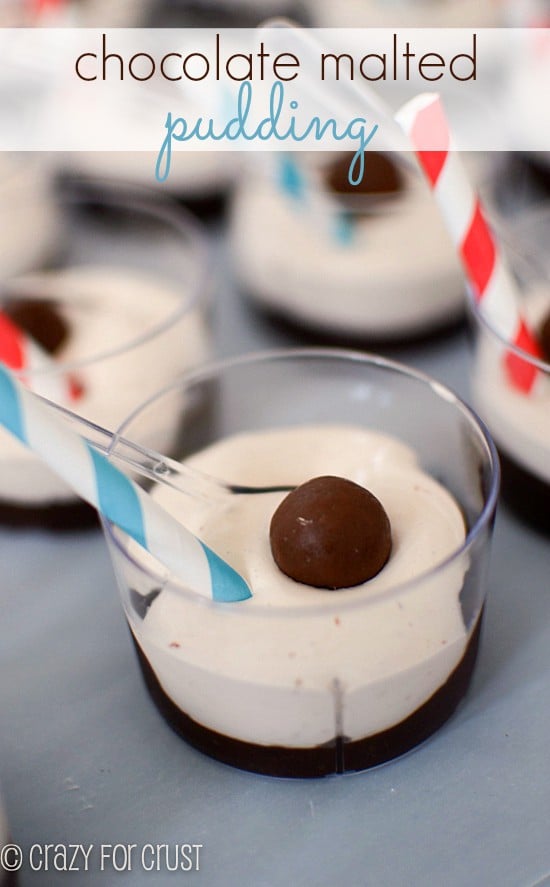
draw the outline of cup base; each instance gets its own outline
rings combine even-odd
[[[299,343],[304,344],[357,349],[361,347],[376,350],[383,348],[403,348],[411,346],[418,346],[454,336],[465,328],[465,315],[460,314],[436,324],[409,331],[389,332],[385,333],[368,331],[338,330],[332,327],[314,324],[302,319],[290,311],[261,304],[250,292],[243,292],[247,305],[260,320],[290,335]]]
[[[51,532],[67,533],[92,529],[99,527],[97,512],[91,505],[78,500],[72,502],[26,506],[6,501],[0,501],[0,526],[11,530],[29,530],[36,529]]]
[[[339,736],[326,745],[304,748],[259,745],[225,736],[198,723],[177,707],[163,690],[136,639],[132,636],[144,682],[156,707],[172,729],[191,745],[210,757],[240,769],[271,776],[291,778],[313,778],[369,769],[401,756],[426,740],[449,719],[466,693],[470,683],[477,656],[482,619],[481,612],[462,659],[445,683],[416,711],[400,723],[375,735],[354,741]]]
[[[502,499],[519,518],[529,526],[545,536],[550,537],[550,483],[543,480],[519,464],[516,460],[511,457],[497,444],[501,465],[501,489]]]

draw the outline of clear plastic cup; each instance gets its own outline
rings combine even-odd
[[[107,186],[99,180],[86,179],[65,187],[57,201],[61,217],[54,248],[47,265],[4,282],[2,307],[50,353],[50,365],[23,369],[20,376],[33,389],[107,429],[114,429],[135,405],[183,371],[196,366],[210,356],[209,306],[210,282],[204,233],[192,217],[155,194],[123,185]],[[72,491],[4,431],[0,435],[0,521],[10,526],[36,526],[55,529],[73,529],[95,522],[93,510],[76,500]],[[176,432],[175,421],[166,423],[151,439],[151,446],[169,452]],[[37,313],[36,302],[41,309],[54,310],[54,318]],[[50,326],[50,333],[59,343],[42,338]]]
[[[487,424],[498,447],[502,468],[502,494],[505,501],[524,522],[545,534],[550,535],[550,364],[547,360],[534,358],[521,349],[510,345],[500,333],[494,321],[483,314],[470,295],[469,314],[472,329],[471,398],[475,407]],[[550,213],[546,210],[534,210],[516,220],[513,230],[502,230],[500,239],[505,253],[517,278],[521,311],[535,334],[539,331],[545,317],[550,316],[550,263],[547,253],[548,235],[550,231]],[[506,368],[506,357],[512,353],[534,371],[536,381],[530,394],[513,386]]]
[[[475,415],[450,391],[425,376],[381,358],[346,351],[300,350],[263,353],[222,362],[190,374],[141,405],[120,428],[121,437],[146,442],[150,430],[169,413],[180,417],[182,459],[239,434],[237,466],[222,472],[220,462],[215,476],[231,483],[295,485],[318,473],[339,474],[355,479],[379,469],[362,461],[363,431],[368,430],[397,438],[402,444],[384,442],[380,471],[403,457],[403,445],[414,449],[422,469],[445,486],[454,500],[463,537],[450,545],[445,556],[414,576],[406,554],[401,579],[334,592],[308,588],[283,576],[271,561],[266,526],[284,493],[231,494],[222,492],[209,501],[192,491],[158,488],[155,494],[171,494],[170,507],[185,514],[185,523],[242,572],[254,591],[251,601],[224,605],[194,594],[184,582],[167,575],[121,532],[104,521],[104,530],[144,679],[158,709],[176,731],[201,751],[234,766],[271,775],[309,777],[369,768],[402,754],[427,738],[446,721],[467,691],[475,661],[486,591],[487,564],[499,479],[498,462],[493,444]],[[277,445],[268,459],[257,443],[274,435],[296,435],[303,449],[303,434],[311,435],[312,425],[316,443],[298,458],[295,449]],[[413,525],[400,529],[399,505],[388,512],[394,527],[394,557],[399,558]],[[361,447],[339,446],[349,429],[361,435]],[[324,448],[336,428],[338,438],[329,456]],[[246,526],[229,544],[225,534]],[[318,450],[325,452],[320,473]],[[350,458],[355,467],[345,472]]]
[[[233,198],[230,230],[232,258],[238,283],[252,302],[271,315],[332,344],[399,344],[448,330],[464,318],[463,277],[448,233],[444,229],[427,185],[414,170],[395,164],[390,153],[385,162],[394,169],[393,190],[366,193],[346,193],[347,169],[353,154],[324,153],[264,156],[255,170],[242,177]],[[378,152],[366,152],[365,168],[379,165]],[[334,182],[330,173],[336,162],[346,167]]]

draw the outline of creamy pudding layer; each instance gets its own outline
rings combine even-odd
[[[475,363],[472,372],[472,395],[476,408],[487,424],[497,444],[520,464],[550,484],[550,368],[546,375],[540,374],[536,387],[529,396],[511,386],[503,365],[503,349],[494,338],[483,332],[479,338]],[[533,329],[537,329],[550,308],[550,298],[547,287],[532,291],[524,302],[524,311]]]
[[[337,474],[368,487],[386,508],[394,532],[391,559],[378,575],[363,585],[334,592],[315,589],[290,580],[274,565],[269,544],[269,522],[284,494],[278,493],[230,497],[226,504],[203,504],[163,486],[156,489],[157,499],[242,574],[253,588],[253,599],[237,605],[212,605],[167,587],[153,600],[141,622],[132,617],[132,629],[163,690],[181,710],[202,725],[227,736],[258,744],[310,748],[344,735],[352,740],[370,736],[404,720],[443,685],[460,661],[469,642],[458,600],[469,561],[459,557],[434,576],[423,575],[458,549],[465,539],[464,521],[457,503],[442,486],[419,469],[413,451],[390,437],[353,427],[325,425],[273,430],[228,437],[189,459],[188,464],[224,479],[246,484],[299,484],[316,475]],[[419,580],[405,592],[392,591],[417,576]],[[135,589],[144,594],[152,591],[150,586]]]
[[[75,26],[84,27],[106,28],[121,27],[126,28],[143,26],[146,16],[152,5],[151,0],[117,0],[113,2],[109,0],[76,0],[67,15],[74,19],[71,23]]]
[[[0,279],[4,281],[11,276],[32,268],[47,258],[56,241],[61,220],[52,199],[50,174],[46,165],[36,157],[30,156],[23,160],[0,151]]]
[[[137,404],[173,379],[176,374],[199,363],[208,356],[208,333],[199,307],[192,303],[185,313],[185,294],[144,273],[121,267],[81,266],[57,272],[28,275],[14,283],[9,292],[52,300],[69,326],[67,341],[55,358],[62,366],[91,360],[70,372],[83,388],[83,396],[69,406],[84,417],[113,431]],[[74,500],[74,493],[27,450],[0,428],[0,498],[21,505],[32,505]],[[167,416],[165,421],[155,429],[147,443],[153,448],[168,452],[175,436],[178,416]],[[102,359],[98,356],[120,348],[120,353]]]
[[[411,335],[457,320],[463,308],[463,282],[456,255],[427,186],[417,177],[408,173],[404,178],[404,188],[399,194],[364,199],[365,214],[355,216],[350,237],[343,243],[333,234],[338,224],[307,209],[307,196],[303,205],[279,189],[273,178],[253,176],[241,182],[235,198],[232,217],[232,246],[237,274],[244,288],[260,303],[317,329],[375,337]],[[332,198],[335,209],[340,205]]]

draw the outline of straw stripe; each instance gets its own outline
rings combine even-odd
[[[134,487],[128,478],[106,461],[91,445],[87,444],[94,468],[97,490],[97,498],[100,512],[113,520],[116,514],[116,524],[123,529],[143,547],[147,549],[142,509]]]
[[[8,368],[17,371],[21,380],[23,372],[30,377],[33,390],[45,397],[62,404],[77,400],[82,396],[84,389],[78,380],[59,371],[52,357],[22,329],[17,326],[5,312],[0,311],[0,362],[5,364]],[[45,370],[54,370],[51,372],[40,372]],[[28,382],[26,377],[23,381]]]
[[[0,365],[0,424],[21,441],[26,444],[26,436],[24,428],[23,417],[20,407],[19,399],[12,379],[8,374],[1,371],[2,367]]]
[[[533,387],[536,381],[538,373],[535,367],[521,358],[520,356],[512,352],[507,352],[505,358],[505,364],[511,378],[517,381],[518,387],[526,391],[530,391]],[[525,325],[523,321],[520,321],[519,329],[517,330],[515,338],[515,343],[518,348],[524,351],[529,352],[532,340],[532,335],[529,329]]]
[[[251,592],[243,578],[179,523],[142,489],[118,470],[82,438],[73,432],[51,408],[22,386],[6,368],[0,365],[0,423],[33,451],[83,498],[148,551],[196,593],[221,601],[240,601],[251,597]]]
[[[204,544],[200,543],[204,551],[212,579],[213,586],[215,589],[215,599],[221,602],[231,602],[233,592],[231,578],[227,571],[227,565],[223,560]]]
[[[31,0],[31,5],[33,6],[36,13],[41,13],[46,12],[50,10],[54,10],[62,7],[64,3],[64,0]]]
[[[501,264],[497,264],[494,273],[485,290],[483,298],[483,310],[487,317],[491,318],[494,326],[506,341],[512,341],[515,330],[515,314],[513,310],[514,301],[516,297],[515,287],[510,285],[510,278],[505,272]]]
[[[173,521],[170,515],[161,509],[155,514],[154,519],[150,517],[150,511],[145,500],[143,510],[146,536],[148,544],[148,550],[158,552],[169,551],[175,551],[180,561],[186,564],[186,583],[192,588],[199,588],[207,590],[206,595],[218,600],[218,589],[212,578],[204,545],[195,537],[189,533],[182,535],[179,524]],[[231,584],[232,572],[228,567],[230,573],[227,581]],[[143,491],[138,491],[144,498],[148,498]],[[157,505],[153,500],[152,504]]]
[[[539,345],[520,312],[518,295],[512,277],[505,266],[484,214],[482,206],[469,181],[456,150],[452,150],[452,137],[439,96],[434,94],[425,94],[413,99],[395,117],[411,140],[461,260],[474,296],[484,314],[507,341],[534,357],[540,357]],[[504,359],[512,384],[524,393],[530,393],[539,374],[534,366],[507,352]]]
[[[495,245],[486,221],[483,216],[480,204],[476,201],[473,217],[464,237],[460,248],[463,262],[465,264],[470,282],[473,286],[475,297],[479,300],[485,292],[494,272],[497,257]]]
[[[27,389],[19,386],[17,392],[26,432],[26,444],[37,455],[72,488],[83,498],[97,509],[97,488],[93,466],[86,441],[75,434],[67,432],[65,425]]]
[[[278,180],[281,190],[295,200],[299,202],[305,199],[306,191],[306,182],[303,172],[293,158],[287,155],[283,155],[279,158],[278,171]]]
[[[422,110],[413,118],[409,134],[414,145],[420,148],[418,155],[430,184],[435,187],[446,164],[451,145],[450,133],[441,106],[435,105],[428,114]],[[428,145],[433,147],[437,145],[439,150],[424,150]]]
[[[446,214],[445,222],[453,244],[459,243],[463,233],[470,225],[475,213],[476,202],[474,193],[470,187],[457,191],[455,178],[452,164],[445,164],[437,181],[437,201],[440,207],[452,204],[453,210],[452,214]]]
[[[446,162],[447,154],[445,151],[422,151],[421,154],[423,168],[430,184],[434,187],[439,179]]]
[[[0,311],[0,361],[4,363],[9,367],[16,370],[22,369],[25,365],[23,343],[14,324],[8,316]]]

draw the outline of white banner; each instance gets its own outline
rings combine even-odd
[[[256,30],[18,29],[0,29],[0,150],[146,151],[155,153],[157,178],[167,178],[176,150],[354,150],[359,158],[367,148],[408,149],[407,143],[392,118],[399,105],[420,91],[440,92],[459,149],[478,151],[550,151],[550,29],[432,29],[426,30],[342,29],[306,30],[284,24]],[[433,143],[434,151],[446,147]]]

